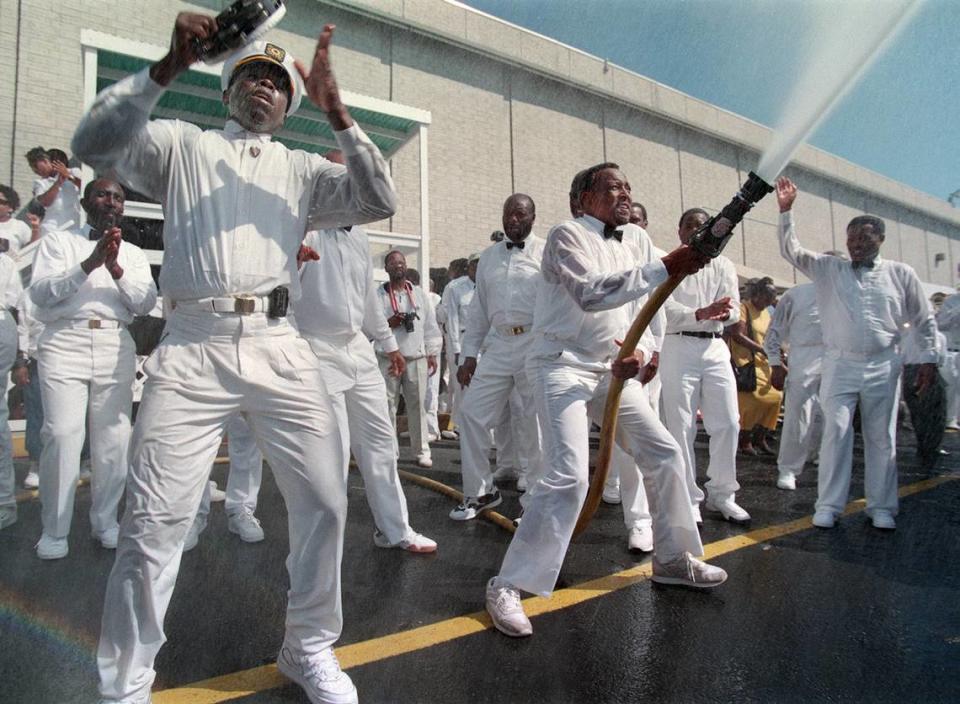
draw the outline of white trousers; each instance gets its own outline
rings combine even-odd
[[[38,342],[38,364],[44,413],[42,433],[43,447],[39,463],[39,483],[43,532],[51,537],[64,538],[69,535],[73,512],[80,460],[89,413],[91,469],[91,497],[90,522],[94,535],[116,527],[118,507],[127,475],[133,388],[136,364],[135,345],[126,329],[104,329],[72,328],[62,322],[48,325]]]
[[[868,361],[838,357],[829,351],[824,356],[820,393],[824,419],[824,429],[820,449],[816,511],[842,512],[848,500],[851,474],[854,433],[853,416],[859,400],[865,455],[865,479],[866,511],[869,515],[877,508],[896,514],[898,506],[895,432],[894,419],[899,400],[900,357],[891,350]]]
[[[599,422],[610,381],[609,372],[592,371],[566,364],[562,359],[539,361],[535,394],[544,433],[544,474],[527,493],[524,517],[509,546],[500,573],[501,578],[528,592],[548,596],[554,588],[578,516],[588,489],[589,438],[588,419]],[[636,463],[645,468],[643,478],[652,513],[654,538],[659,559],[667,561],[686,551],[696,555],[702,554],[702,546],[686,488],[679,449],[675,441],[653,412],[638,381],[631,380],[624,385],[618,421],[618,442],[629,449]]]
[[[511,429],[520,456],[526,459],[529,467],[538,464],[540,440],[533,386],[526,370],[526,357],[532,338],[529,334],[513,336],[502,336],[494,332],[487,338],[488,346],[480,360],[475,374],[463,397],[460,412],[460,440],[464,496],[475,497],[494,492],[495,485],[489,461],[490,433],[502,419],[515,389],[519,392],[522,410],[518,416],[514,416]]]
[[[619,489],[625,526],[629,530],[636,527],[653,525],[648,501],[642,479],[643,470],[638,467],[634,458],[617,444],[612,450],[606,485]],[[659,373],[643,388],[643,393],[655,414],[659,413]]]
[[[16,505],[16,493],[14,463],[12,453],[12,443],[9,425],[9,410],[5,393],[0,406],[0,507]],[[17,328],[12,315],[4,309],[0,309],[0,373],[3,379],[8,379],[7,375],[16,359],[18,343],[17,336]]]
[[[336,366],[335,373],[324,373],[325,378],[330,378],[329,387],[337,424],[344,447],[349,447],[363,479],[367,501],[377,527],[391,544],[413,537],[414,532],[409,524],[408,508],[397,470],[397,438],[388,404],[385,379],[371,345],[361,334],[347,346],[310,335],[307,340],[320,361],[322,371]]]
[[[519,429],[514,427],[515,419],[521,423],[526,409],[523,399],[515,386],[493,432],[493,443],[496,449],[496,463],[497,471],[504,470],[511,470],[519,476],[525,476],[531,459],[522,454],[527,451],[522,438],[518,437]],[[533,403],[532,394],[529,403]],[[539,441],[536,448],[539,449]]]
[[[228,514],[247,508],[253,513],[256,509],[262,482],[263,456],[257,445],[256,438],[249,425],[242,415],[236,414],[227,424],[226,429],[230,465],[226,487],[225,510]],[[205,516],[209,514],[211,501],[210,486],[208,481],[197,516]]]
[[[439,402],[439,388],[441,376],[438,368],[437,372],[427,378],[427,388],[424,402],[426,415],[427,427],[427,434],[439,438],[440,432],[438,416]]]
[[[945,360],[941,368],[941,374],[946,384],[947,403],[946,414],[946,425],[955,424],[960,414],[960,353],[947,351]]]
[[[697,505],[704,500],[704,493],[697,484],[697,471],[694,444],[697,432],[697,409],[702,411],[704,427],[709,436],[709,461],[705,486],[710,496],[721,501],[734,495],[739,488],[736,478],[736,455],[739,432],[739,415],[736,386],[731,367],[729,349],[721,339],[708,339],[669,334],[664,339],[660,360],[659,376],[662,382],[662,410],[666,425],[681,448],[691,503]]]
[[[381,376],[385,384],[389,416],[396,434],[396,418],[399,396],[402,391],[404,397],[411,450],[418,456],[430,457],[431,453],[427,438],[427,425],[424,402],[428,376],[426,358],[407,358],[405,372],[399,377],[395,377],[390,374],[389,357],[378,357]]]
[[[459,366],[463,361],[463,354],[455,355],[450,351],[452,348],[448,335],[446,344],[447,356],[447,362],[449,375],[447,388],[448,404],[448,411],[450,415],[451,423],[458,429],[460,421],[460,407],[465,390],[459,383],[457,379],[457,373]]]
[[[195,516],[226,425],[237,412],[245,415],[272,469],[288,512],[290,553],[287,562],[290,583],[286,621],[286,643],[306,653],[320,652],[338,639],[342,626],[340,571],[346,510],[347,458],[320,375],[318,361],[308,345],[285,320],[269,320],[263,313],[245,316],[196,312],[180,307],[173,312],[161,342],[144,366],[148,377],[131,447],[131,465],[116,560],[107,585],[98,660],[101,695],[108,700],[146,699],[153,681],[155,656],[165,640],[163,622],[178,572],[184,539]]]
[[[791,473],[798,476],[802,473],[805,464],[818,446],[822,429],[822,415],[820,409],[819,393],[821,378],[822,347],[803,347],[793,346],[790,351],[789,370],[785,386],[784,416],[778,456],[778,470],[780,474]]]

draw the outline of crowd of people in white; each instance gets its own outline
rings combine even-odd
[[[23,221],[16,191],[0,186],[0,367],[43,402],[42,430],[25,486],[39,489],[43,522],[35,552],[40,559],[66,558],[85,435],[90,427],[92,537],[118,554],[109,580],[98,656],[103,702],[147,702],[181,554],[197,544],[216,493],[208,478],[223,436],[229,434],[231,468],[225,497],[229,530],[250,543],[265,539],[256,511],[264,456],[286,503],[290,523],[289,606],[278,666],[316,702],[356,702],[357,692],[332,652],[342,626],[340,586],[348,463],[352,454],[362,476],[380,547],[433,553],[437,543],[412,528],[398,474],[397,406],[402,395],[413,463],[431,468],[431,441],[459,439],[463,499],[449,518],[466,522],[502,503],[497,481],[516,478],[523,510],[501,568],[486,586],[486,607],[496,628],[512,637],[532,634],[519,593],[552,593],[588,486],[590,425],[598,423],[611,377],[624,379],[617,444],[603,500],[623,507],[627,549],[653,555],[653,581],[710,589],[728,579],[725,570],[704,563],[698,526],[707,516],[744,525],[751,515],[738,501],[737,453],[744,448],[743,404],[765,386],[787,391],[775,484],[789,491],[810,461],[820,460],[814,525],[832,528],[849,498],[855,409],[864,438],[867,513],[877,529],[894,529],[897,511],[896,418],[901,393],[910,406],[924,463],[933,464],[941,451],[926,419],[940,411],[939,430],[956,424],[960,323],[960,293],[944,300],[936,319],[912,268],[879,257],[885,223],[872,215],[853,218],[847,229],[847,255],[815,253],[801,246],[792,209],[798,190],[788,178],[777,181],[782,256],[812,281],[784,292],[768,326],[742,298],[734,264],[722,256],[710,260],[686,243],[710,216],[696,207],[679,217],[676,248],[664,253],[649,238],[646,210],[633,200],[628,177],[615,162],[593,165],[574,176],[569,196],[571,218],[535,236],[536,204],[522,192],[505,198],[500,236],[478,256],[453,262],[443,294],[422,288],[399,250],[383,257],[388,281],[376,284],[367,236],[359,225],[391,216],[397,202],[387,163],[342,105],[328,56],[333,27],[325,27],[309,67],[272,43],[256,42],[227,59],[221,78],[229,119],[223,130],[202,130],[185,122],[149,119],[166,86],[197,59],[194,40],[214,31],[210,16],[184,13],[177,20],[169,53],[154,65],[103,90],[76,130],[72,151],[102,175],[83,186],[64,153],[37,148],[26,155],[38,178]],[[146,381],[135,424],[131,424],[136,351],[127,325],[155,309],[159,291],[144,253],[121,234],[126,187],[163,203],[164,257],[159,283],[167,327],[143,367]],[[339,148],[324,157],[288,149],[271,138],[305,96],[328,116]],[[669,276],[685,276],[631,356],[617,360],[619,342],[648,296]],[[10,433],[0,434],[0,529],[18,520]],[[754,358],[764,358],[770,373],[754,372],[753,388],[738,383],[727,342],[734,327]],[[710,442],[705,486],[699,487],[694,442],[701,422]],[[15,262],[18,249],[40,239],[26,289]],[[452,419],[441,428],[438,409]]]

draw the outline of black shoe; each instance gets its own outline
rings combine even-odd
[[[503,502],[500,492],[495,490],[494,492],[478,497],[465,497],[464,501],[449,513],[451,519],[461,521],[471,520],[477,516],[481,512],[499,505]]]

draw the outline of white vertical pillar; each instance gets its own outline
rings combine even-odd
[[[428,126],[420,123],[419,130],[420,196],[420,267],[422,279],[423,289],[429,291],[430,248],[429,207],[428,146]]]

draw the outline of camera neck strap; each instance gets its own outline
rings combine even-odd
[[[393,312],[396,314],[400,314],[399,306],[399,302],[395,294],[392,284],[388,281],[386,285],[388,291]],[[411,284],[407,281],[404,281],[404,289],[406,292],[410,305],[410,312],[416,312],[416,305],[412,294],[413,288]]]

